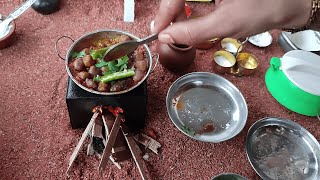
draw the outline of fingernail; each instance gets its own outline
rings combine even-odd
[[[154,20],[152,20],[150,24],[150,30],[153,34],[154,32]]]
[[[160,42],[171,44],[169,43],[174,44],[175,43],[172,37],[168,34],[160,34],[158,37],[159,41],[162,41]]]

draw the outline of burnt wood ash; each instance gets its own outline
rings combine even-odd
[[[102,154],[103,151],[105,147],[103,141],[103,139],[98,137],[93,137],[92,143],[93,147],[93,149],[96,153],[101,154]]]

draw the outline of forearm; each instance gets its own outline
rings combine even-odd
[[[320,21],[319,17],[320,9],[320,0],[303,0],[299,1],[296,1],[298,8],[296,12],[294,8],[292,11],[295,14],[289,15],[287,19],[282,17],[282,21],[278,22],[278,28],[281,28],[287,31],[290,31],[295,32],[309,29],[316,30],[320,30]],[[282,13],[285,14],[289,14],[287,13]]]
[[[320,31],[320,21],[319,17],[316,21],[315,23],[314,21],[314,24],[310,26],[310,28],[311,30]]]
[[[233,37],[235,38],[246,37],[273,29],[295,29],[297,30],[307,25],[308,28],[319,29],[320,24],[319,17],[310,25],[310,18],[315,10],[314,5],[315,1],[320,8],[320,0],[216,0],[216,6],[213,11],[205,16],[185,21],[180,21],[167,26],[177,18],[178,14],[184,13],[184,0],[162,0],[162,2],[158,13],[155,19],[155,32],[159,33],[159,40],[164,43],[176,43],[192,45],[211,39],[214,37]],[[316,13],[320,13],[318,9]]]

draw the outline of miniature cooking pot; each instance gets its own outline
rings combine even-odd
[[[287,53],[281,59],[275,57],[271,59],[270,63],[270,67],[267,71],[265,77],[266,86],[273,97],[281,104],[287,108],[295,112],[303,115],[312,116],[319,116],[320,114],[320,56],[309,52],[299,50],[295,50]]]
[[[137,87],[146,80],[148,76],[156,66],[157,65],[159,56],[156,54],[152,55],[150,50],[148,46],[147,45],[143,45],[146,53],[146,55],[148,62],[148,69],[144,77],[135,85],[125,90],[116,92],[101,92],[94,90],[88,88],[79,83],[72,74],[68,65],[70,60],[71,60],[71,53],[73,52],[84,48],[90,46],[91,42],[94,41],[107,37],[108,38],[113,38],[122,35],[127,35],[134,39],[138,40],[139,38],[136,36],[124,31],[118,30],[114,30],[106,29],[104,30],[99,30],[92,32],[89,33],[82,36],[78,39],[74,41],[73,39],[67,36],[62,36],[57,40],[55,45],[56,51],[58,55],[61,59],[65,60],[65,64],[67,72],[69,76],[75,84],[76,84],[81,88],[91,93],[102,95],[116,95],[126,93],[136,88]],[[64,58],[60,55],[58,49],[58,45],[59,41],[64,38],[72,39],[73,43],[67,51],[66,57]],[[156,61],[153,67],[153,57]]]
[[[157,42],[155,46],[155,50],[159,55],[159,62],[166,68],[171,71],[180,71],[184,70],[192,64],[195,58],[196,54],[196,49],[192,46],[183,45],[175,44],[167,44],[159,42]]]

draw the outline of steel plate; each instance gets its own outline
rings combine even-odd
[[[271,117],[262,119],[253,124],[249,130],[246,141],[246,148],[248,159],[255,170],[260,177],[265,180],[316,180],[320,179],[319,170],[320,150],[320,146],[318,142],[308,131],[298,124],[288,119],[276,118]]]
[[[185,75],[176,80],[169,89],[166,100],[167,110],[172,121],[178,129],[188,136],[200,141],[211,142],[219,142],[227,140],[237,135],[242,130],[246,123],[248,110],[246,102],[240,91],[230,82],[224,78],[216,74],[203,72],[194,72]]]

